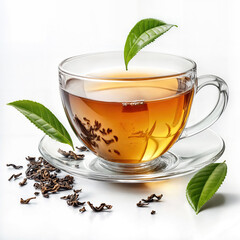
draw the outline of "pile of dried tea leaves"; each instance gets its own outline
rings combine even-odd
[[[86,210],[85,206],[86,201],[80,201],[79,197],[79,193],[81,193],[83,189],[73,189],[74,181],[74,176],[67,175],[60,177],[61,170],[55,167],[50,164],[42,157],[31,157],[29,156],[25,158],[28,162],[27,169],[25,172],[25,178],[18,184],[22,187],[26,185],[30,181],[34,181],[33,186],[37,191],[33,192],[35,196],[24,200],[23,198],[19,199],[21,204],[29,204],[31,200],[35,199],[41,193],[43,197],[48,198],[51,194],[55,194],[64,191],[73,190],[73,193],[59,198],[66,200],[67,205],[72,207],[79,208],[79,212],[84,213]],[[152,194],[145,199],[140,200],[136,205],[139,207],[144,207],[148,206],[152,202],[158,202],[162,199],[163,195]],[[84,154],[77,154],[72,151],[67,152],[60,149],[59,148],[58,152],[69,159],[69,161],[74,160],[83,160],[85,156]],[[108,210],[112,209],[112,205],[109,205],[105,203],[101,203],[99,206],[95,206],[88,200],[87,203],[90,209],[95,212],[99,212]],[[17,174],[13,174],[8,180],[10,181],[13,179],[15,180],[22,176],[22,172]],[[7,164],[7,167],[12,167],[15,169],[20,169],[24,166],[18,166],[14,164]],[[80,147],[76,147],[79,151],[83,152],[89,150],[84,146]],[[157,212],[152,209],[151,214],[153,215]]]
[[[25,172],[25,178],[18,184],[22,187],[26,185],[29,181],[33,181],[33,187],[39,191],[33,192],[35,196],[24,200],[23,198],[19,199],[21,204],[29,204],[31,200],[35,199],[41,192],[43,197],[48,198],[52,194],[58,193],[64,191],[73,190],[73,194],[71,194],[61,197],[61,199],[67,200],[67,205],[75,207],[82,207],[78,210],[82,213],[86,211],[86,209],[83,205],[87,202],[79,202],[79,193],[83,190],[81,189],[77,190],[73,189],[74,181],[74,177],[66,174],[63,178],[58,175],[61,171],[47,162],[43,157],[31,157],[29,156],[25,158],[28,162],[27,169]],[[60,149],[57,151],[70,160],[83,160],[85,156],[84,154],[77,154],[72,151],[67,152]],[[113,205],[108,205],[102,202],[99,207],[95,206],[88,201],[88,205],[93,211],[98,212],[111,209]],[[23,173],[17,173],[19,174],[14,174],[8,179],[9,181],[18,179]],[[12,167],[15,169],[19,169],[24,167],[22,166],[17,166],[14,164],[7,164],[7,167]],[[77,149],[82,152],[89,150],[86,147],[77,147]]]

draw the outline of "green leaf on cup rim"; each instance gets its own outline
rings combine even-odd
[[[196,213],[197,214],[198,214],[200,210],[205,203],[212,198],[212,197],[216,192],[224,180],[227,172],[227,166],[225,162],[221,163],[213,163],[208,165],[197,172],[189,182],[186,191],[186,196],[189,203]]]
[[[71,138],[69,134],[62,124],[60,122],[51,111],[41,104],[33,101],[27,100],[18,100],[20,101],[16,101],[6,104],[14,107],[33,123],[36,126],[40,129],[46,134],[50,137],[62,143],[68,144],[69,145],[74,149],[73,143]]]
[[[126,69],[127,71],[128,69],[128,64],[131,59],[144,47],[155,40],[157,38],[172,28],[173,26],[178,27],[177,25],[168,24],[160,20],[152,18],[148,18],[140,21],[134,26],[128,35],[127,39],[125,43],[124,52],[124,58]]]

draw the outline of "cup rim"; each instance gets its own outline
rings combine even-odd
[[[185,71],[178,73],[173,74],[159,75],[144,77],[108,77],[90,76],[78,74],[76,74],[72,72],[65,69],[64,69],[63,65],[68,62],[76,59],[82,57],[98,55],[105,54],[109,54],[120,53],[123,51],[106,51],[104,52],[96,52],[77,55],[70,57],[67,58],[60,62],[58,66],[59,73],[60,72],[69,75],[73,77],[81,78],[83,80],[95,80],[104,81],[108,80],[115,81],[137,81],[142,80],[140,81],[147,80],[163,79],[165,78],[176,77],[180,76],[185,75],[195,70],[196,70],[197,66],[196,62],[188,58],[187,58],[177,55],[152,51],[142,51],[142,53],[153,54],[159,54],[167,56],[173,57],[184,60],[190,62],[192,66],[190,67]]]

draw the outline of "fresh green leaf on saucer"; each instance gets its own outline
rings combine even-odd
[[[60,122],[51,111],[41,104],[39,103],[28,100],[19,100],[21,101],[17,101],[9,103],[7,104],[14,107],[19,111],[41,130],[50,137],[62,143],[68,144],[74,149],[72,140],[69,134],[62,124]]]
[[[131,59],[144,47],[169,30],[174,26],[177,27],[177,25],[168,24],[160,20],[151,18],[147,18],[140,21],[133,27],[129,34],[125,43],[124,52],[124,58],[125,62],[126,70],[128,70],[128,64]]]
[[[186,191],[186,196],[189,203],[196,213],[197,214],[198,214],[200,210],[205,203],[212,198],[212,197],[216,192],[224,180],[227,172],[227,166],[225,162],[221,163],[213,163],[208,165],[195,174],[188,184]]]

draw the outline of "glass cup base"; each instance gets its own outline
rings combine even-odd
[[[97,158],[98,162],[99,161],[100,166],[110,171],[117,172],[115,173],[136,174],[141,174],[154,172],[159,171],[165,171],[176,167],[179,162],[179,157],[174,154],[170,152],[167,152],[167,153],[153,160],[146,162],[137,164],[133,164],[117,163],[109,161],[106,160],[101,158]]]

